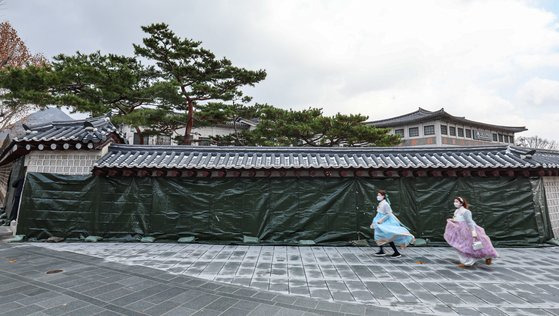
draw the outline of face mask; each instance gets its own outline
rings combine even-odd
[[[454,202],[455,209],[456,208],[460,208],[461,206],[462,205],[458,202]]]
[[[384,199],[383,196],[379,195],[377,195],[377,201],[379,201],[379,202],[383,200]]]

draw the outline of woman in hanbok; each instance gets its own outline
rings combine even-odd
[[[414,236],[401,223],[393,213],[388,198],[387,193],[383,190],[379,190],[377,193],[377,200],[379,204],[377,208],[377,214],[374,218],[371,226],[374,230],[374,238],[380,250],[374,255],[379,256],[384,256],[386,255],[383,248],[384,245],[389,244],[395,253],[390,256],[396,258],[401,256],[396,247],[397,246],[404,248],[415,240]]]
[[[469,210],[467,201],[461,197],[456,197],[454,200],[455,211],[452,219],[447,219],[447,224],[445,230],[444,237],[449,245],[457,250],[460,263],[458,266],[462,268],[474,265],[477,260],[484,259],[487,265],[492,264],[492,260],[499,256],[492,244],[490,239],[486,234],[483,228],[477,225],[473,220],[471,211]]]

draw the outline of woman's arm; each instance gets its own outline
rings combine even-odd
[[[470,211],[466,209],[464,212],[463,216],[466,223],[469,227],[472,233],[473,238],[474,237],[477,237],[477,233],[475,228],[476,226],[475,222],[473,220],[471,211]]]
[[[456,211],[454,211],[453,215],[454,216],[446,220],[453,222],[456,222],[455,218],[456,216]]]

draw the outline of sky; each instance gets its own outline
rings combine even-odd
[[[49,58],[60,53],[95,52],[133,55],[132,43],[140,43],[144,35],[140,26],[164,21],[180,36],[200,41],[218,56],[230,59],[235,65],[252,69],[265,69],[268,75],[265,81],[244,90],[255,102],[272,104],[278,107],[298,109],[320,106],[327,115],[338,113],[359,113],[369,116],[369,120],[382,119],[415,111],[420,107],[430,110],[445,109],[450,114],[492,124],[527,127],[528,131],[521,134],[559,140],[559,51],[559,1],[551,0],[455,0],[390,1],[316,0],[247,0],[155,1],[133,0],[79,1],[5,0],[0,9],[1,19],[10,21],[32,52],[40,52]]]

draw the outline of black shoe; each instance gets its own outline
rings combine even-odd
[[[387,254],[382,251],[378,251],[380,252],[375,253],[375,256],[384,256]]]
[[[400,253],[395,253],[390,256],[393,258],[398,258],[402,256]]]

